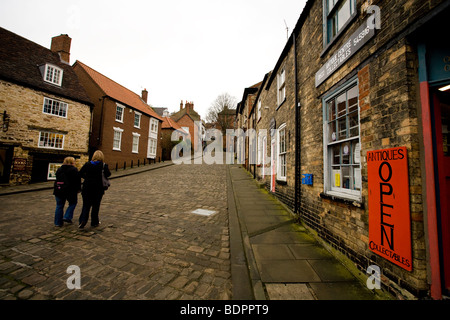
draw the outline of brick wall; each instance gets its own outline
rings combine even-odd
[[[135,110],[120,104],[125,107],[123,115],[123,123],[115,121],[117,102],[105,97],[103,121],[101,132],[101,145],[99,148],[105,154],[105,162],[112,168],[119,167],[117,168],[130,167],[133,162],[133,166],[137,166],[138,162],[141,164],[150,162],[147,158],[148,141],[150,120],[151,117],[142,113],[141,116],[140,128],[134,127]],[[122,132],[121,151],[113,150],[114,127],[125,130]],[[151,162],[161,160],[161,122],[158,122],[158,140],[156,160],[150,159]],[[133,133],[140,133],[138,153],[132,153]]]
[[[267,130],[267,147],[265,156],[267,160],[271,158],[271,138],[269,129],[271,120],[275,119],[277,130],[281,125],[286,124],[286,182],[276,179],[275,192],[276,197],[285,204],[292,210],[294,210],[295,194],[295,101],[295,75],[294,52],[293,47],[283,60],[281,66],[285,66],[286,90],[286,99],[280,106],[278,103],[277,94],[278,90],[277,83],[277,74],[274,74],[274,78],[270,85],[266,90],[266,84],[261,88],[260,97],[262,106],[261,111],[261,119],[257,122],[256,129],[258,133],[261,130]],[[256,171],[258,180],[265,184],[266,188],[270,191],[270,175],[266,175],[262,179],[261,172],[262,166],[259,165]],[[265,168],[266,173],[270,173],[271,164],[270,161],[266,161]],[[255,113],[257,113],[257,107],[255,107]],[[278,73],[280,70],[273,71]]]

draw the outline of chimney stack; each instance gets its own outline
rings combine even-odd
[[[71,41],[72,39],[66,34],[61,34],[60,36],[56,36],[52,38],[50,51],[58,53],[60,56],[61,61],[65,62],[69,64],[70,64],[70,53]]]
[[[146,104],[147,102],[148,96],[148,92],[145,88],[143,91],[142,89],[142,99]]]
[[[183,100],[181,100],[180,107],[180,112],[183,108]]]

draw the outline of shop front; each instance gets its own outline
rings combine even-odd
[[[426,209],[430,259],[431,283],[431,296],[438,299],[445,295],[450,296],[450,162],[450,45],[448,41],[441,41],[437,38],[428,36],[430,34],[450,29],[450,24],[447,19],[450,10],[448,8],[418,32],[417,50],[419,62],[419,74],[424,156],[425,180],[425,193],[427,204]]]

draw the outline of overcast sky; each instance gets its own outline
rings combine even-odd
[[[207,110],[218,95],[227,92],[240,101],[245,88],[261,81],[266,73],[273,69],[287,41],[286,24],[291,34],[307,0],[185,0],[145,1],[131,0],[125,1],[97,0],[62,1],[58,0],[0,0],[0,26],[41,45],[49,48],[53,36],[68,34],[72,39],[70,64],[78,60],[84,63],[138,94],[145,88],[149,91],[148,103],[156,107],[167,107],[171,112],[179,109],[180,101],[193,101],[195,110],[205,119]]]

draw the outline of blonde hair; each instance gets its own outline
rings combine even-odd
[[[74,157],[66,157],[64,160],[63,164],[66,165],[73,165],[75,164],[75,160]]]
[[[92,161],[99,161],[103,162],[104,160],[104,153],[103,155],[102,151],[98,150],[96,151],[95,151],[92,157]]]

